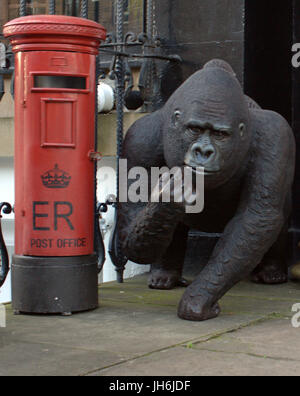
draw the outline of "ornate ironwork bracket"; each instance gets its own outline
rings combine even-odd
[[[159,60],[163,61],[181,63],[182,61],[181,57],[177,55],[167,55],[156,53],[157,49],[161,46],[161,38],[149,36],[145,33],[136,34],[132,32],[128,32],[123,41],[118,40],[114,33],[108,33],[106,41],[101,47],[102,52],[113,56],[109,71],[109,76],[112,80],[116,80],[116,66],[118,57],[122,57],[125,71],[124,80],[124,84],[126,88],[124,96],[125,106],[130,110],[136,110],[141,107],[146,102],[148,106],[148,111],[150,105],[153,100],[159,93],[156,88],[158,76],[155,61]],[[139,91],[133,90],[134,84],[132,72],[129,62],[129,58],[142,60],[141,65],[140,77],[138,83]],[[139,47],[142,49],[141,53],[133,53],[126,50],[134,47]],[[105,76],[104,72],[101,76]]]

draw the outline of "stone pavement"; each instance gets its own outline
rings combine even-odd
[[[10,306],[7,306],[7,328],[0,328],[0,375],[36,375],[100,376],[187,375],[300,375],[300,328],[294,328],[291,323],[293,305],[300,302],[300,283],[293,283],[277,286],[256,285],[245,281],[233,288],[221,301],[222,314],[216,319],[199,323],[180,320],[176,314],[178,302],[183,292],[180,288],[170,291],[158,291],[148,289],[146,283],[147,276],[143,275],[127,281],[123,284],[110,283],[100,286],[100,306],[97,310],[67,317],[57,316],[32,316],[26,315],[14,316]]]

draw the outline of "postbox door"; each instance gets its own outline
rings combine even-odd
[[[30,52],[20,54],[22,66],[24,71],[23,124],[18,130],[16,136],[16,158],[17,175],[16,182],[16,226],[16,254],[35,256],[69,256],[88,255],[94,252],[94,232],[94,164],[89,158],[89,154],[94,148],[94,119],[95,97],[94,93],[95,75],[93,56],[87,54],[52,52]]]

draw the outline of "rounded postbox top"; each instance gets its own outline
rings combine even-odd
[[[75,17],[56,15],[35,15],[31,16],[21,17],[13,20],[5,24],[3,29],[3,33],[5,37],[9,38],[14,52],[25,51],[44,50],[51,50],[83,52],[94,54],[98,53],[99,46],[101,41],[105,40],[106,36],[106,31],[104,27],[93,21],[86,19]]]

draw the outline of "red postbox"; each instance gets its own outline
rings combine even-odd
[[[10,39],[15,56],[15,250],[12,266],[12,282],[13,306],[16,311],[38,313],[59,313],[80,311],[95,308],[98,304],[97,281],[97,259],[94,248],[95,188],[94,178],[95,124],[96,57],[101,40],[105,39],[105,28],[92,21],[74,17],[43,15],[18,18],[4,25],[4,35]]]

